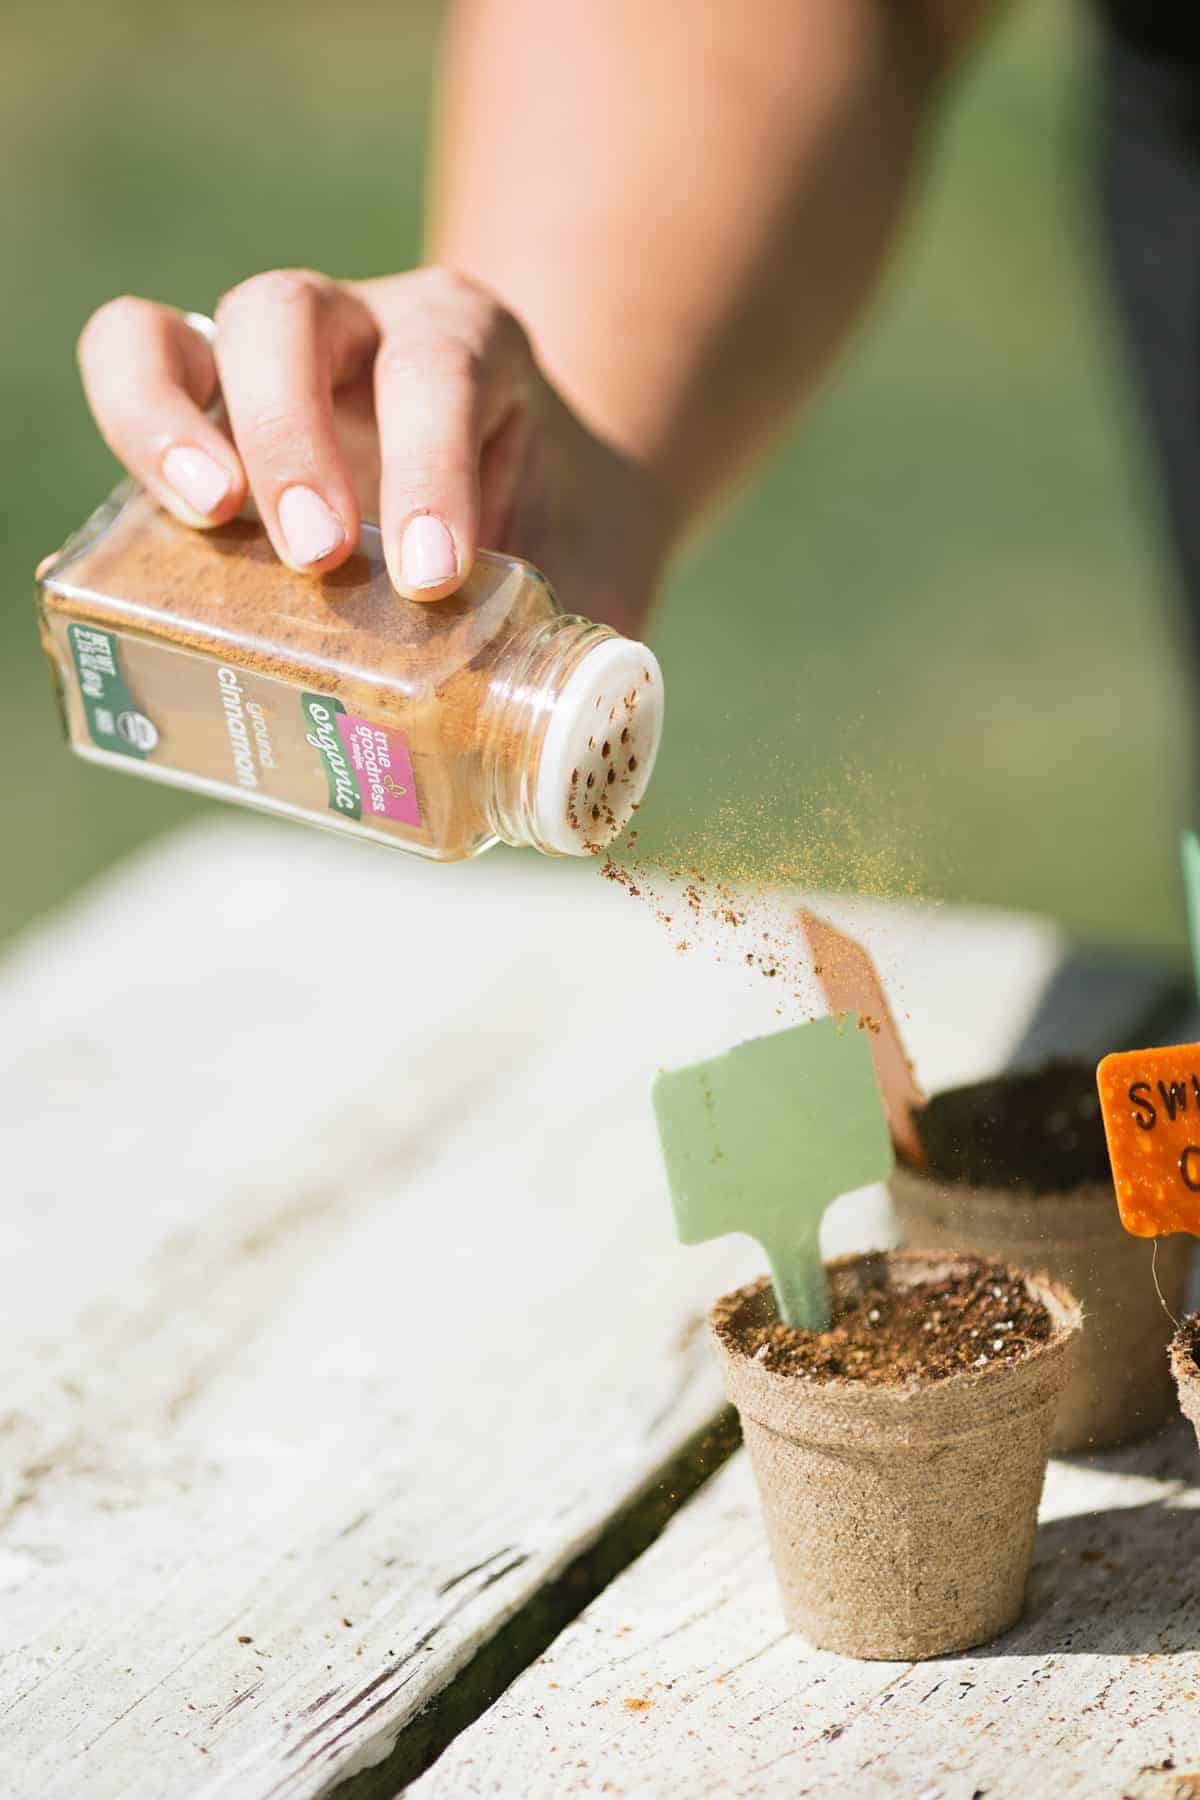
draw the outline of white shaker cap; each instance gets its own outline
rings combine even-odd
[[[660,743],[664,713],[663,679],[657,659],[646,646],[620,636],[604,640],[586,654],[568,679],[554,707],[543,740],[534,796],[535,826],[544,847],[555,854],[592,855],[616,837],[629,822],[648,785]]]

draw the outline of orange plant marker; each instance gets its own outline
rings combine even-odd
[[[1121,1221],[1127,1231],[1142,1238],[1187,1231],[1200,1237],[1200,1044],[1109,1054],[1098,1064],[1097,1083]]]
[[[865,947],[816,914],[801,907],[798,916],[814,960],[814,969],[832,1014],[854,1013],[869,1036],[869,1043],[893,1145],[902,1160],[917,1168],[927,1167],[927,1159],[911,1115],[926,1104],[926,1096],[917,1082],[876,967]]]

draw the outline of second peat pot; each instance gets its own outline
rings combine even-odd
[[[929,1166],[925,1172],[897,1165],[891,1191],[904,1244],[923,1250],[972,1253],[1044,1272],[1067,1286],[1083,1304],[1084,1326],[1052,1440],[1057,1453],[1112,1447],[1156,1429],[1174,1410],[1175,1398],[1166,1356],[1174,1316],[1183,1312],[1194,1240],[1181,1234],[1159,1240],[1155,1267],[1153,1244],[1127,1234],[1119,1219],[1092,1066],[1062,1062],[1028,1073],[1014,1073],[936,1094],[916,1119]]]

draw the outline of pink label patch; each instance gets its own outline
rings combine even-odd
[[[406,741],[401,733],[390,731],[346,712],[336,714],[337,730],[345,751],[354,769],[361,793],[363,816],[383,817],[412,826],[421,826],[421,818],[411,760]]]

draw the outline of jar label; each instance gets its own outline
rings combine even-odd
[[[208,791],[223,790],[256,805],[321,817],[329,815],[394,838],[425,831],[408,740],[402,731],[348,711],[341,700],[191,650],[80,621],[51,617],[47,623],[61,677],[69,736],[84,755],[116,756],[141,765],[146,773]]]
[[[348,712],[339,699],[307,692],[301,696],[310,743],[320,754],[328,783],[330,809],[360,820],[365,810],[369,816],[387,818],[419,828],[421,820],[409,750],[403,734],[389,730]]]
[[[421,822],[411,761],[406,740],[402,734],[382,728],[339,708],[337,729],[358,777],[364,805],[369,813],[419,827]]]
[[[157,742],[158,732],[152,721],[134,705],[122,672],[116,635],[98,627],[72,623],[67,628],[79,693],[93,742],[112,753],[143,759]]]

